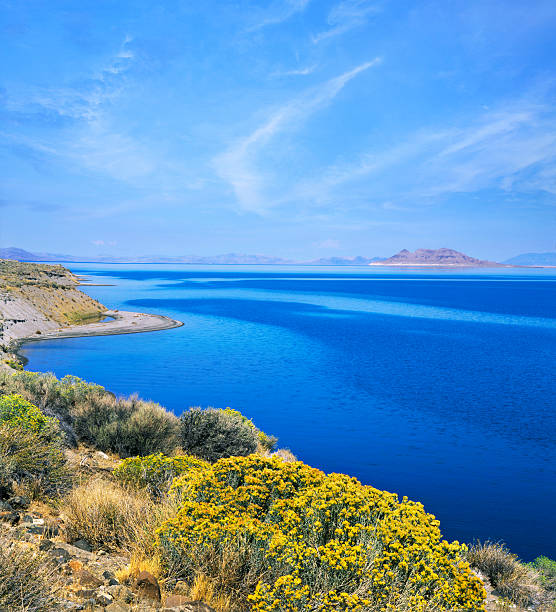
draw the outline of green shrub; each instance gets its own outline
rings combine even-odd
[[[196,408],[191,408],[180,417],[180,444],[184,451],[211,462],[227,457],[249,455],[257,450],[258,439],[257,430],[240,418],[225,410],[210,408],[206,409]]]
[[[24,368],[22,363],[16,359],[12,359],[8,358],[3,360],[3,362],[11,368],[15,370],[22,371]]]
[[[44,439],[40,434],[21,427],[2,424],[0,428],[0,486],[5,490],[9,491],[14,483],[21,485],[33,496],[41,494],[53,495],[59,493],[68,485],[69,477],[64,454],[60,444]]]
[[[171,457],[159,453],[143,457],[134,457],[126,459],[119,464],[114,471],[114,475],[119,482],[137,489],[145,489],[155,497],[159,497],[167,493],[174,479],[178,476],[187,474],[194,470],[204,469],[208,467],[208,463],[195,457],[187,455],[178,455]]]
[[[544,588],[550,591],[556,591],[556,561],[544,556],[540,556],[528,565],[533,569],[538,572],[540,581]]]
[[[79,439],[104,451],[113,452],[123,457],[127,457],[159,452],[170,453],[177,448],[179,421],[177,417],[155,403],[142,401],[136,398],[118,399],[108,395],[100,397],[81,402],[75,406],[73,416],[75,433]]]
[[[81,441],[103,450],[117,453],[124,457],[159,452],[170,453],[176,448],[178,431],[178,418],[155,403],[142,401],[134,397],[118,399],[100,385],[88,383],[74,376],[67,376],[59,380],[53,375],[25,371],[12,373],[0,370],[0,394],[19,394],[25,399],[39,407],[45,415],[57,418],[68,442],[74,445]]]
[[[54,416],[61,420],[69,418],[76,403],[81,401],[85,401],[91,398],[110,394],[100,385],[88,383],[74,376],[67,376],[59,380],[51,373],[39,373],[27,371],[15,372],[0,371],[0,393],[5,394],[17,393],[37,406],[49,416]]]
[[[38,407],[25,400],[21,395],[15,394],[0,396],[0,422],[11,427],[18,427],[31,432],[38,434],[45,440],[61,442],[59,424],[57,420],[49,417],[46,417]]]
[[[21,544],[17,542],[10,542],[5,539],[0,539],[0,610],[8,612],[50,612],[60,609],[56,596],[60,588],[53,570],[44,554],[21,548]]]
[[[67,482],[67,474],[61,434],[57,421],[44,415],[38,408],[18,395],[0,396],[0,481],[2,488],[9,490],[13,483],[24,485],[31,492],[53,494],[63,488]]]
[[[225,413],[240,420],[254,430],[257,434],[258,441],[260,446],[263,451],[269,452],[273,451],[279,439],[274,436],[269,435],[257,428],[253,422],[238,411],[228,407],[224,409]]]

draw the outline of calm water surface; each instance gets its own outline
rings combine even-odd
[[[554,517],[556,506],[556,377],[556,271],[542,270],[435,271],[409,270],[398,273],[378,268],[313,268],[228,266],[216,267],[72,264],[72,271],[111,286],[83,288],[109,307],[164,314],[184,321],[182,328],[142,334],[49,341],[27,344],[28,369],[80,376],[122,394],[136,392],[179,413],[193,405],[237,408],[264,430],[274,434],[302,460],[326,471],[347,472],[368,484],[419,500],[440,519],[443,532],[449,540],[502,539],[526,561],[542,553],[556,559]]]

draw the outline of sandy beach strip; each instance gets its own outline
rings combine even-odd
[[[35,334],[21,337],[16,340],[19,344],[28,342],[60,338],[83,337],[137,333],[176,328],[182,326],[182,322],[160,315],[126,311],[109,311],[104,312],[106,317],[112,317],[111,320],[94,323],[75,325],[41,331],[41,334]]]

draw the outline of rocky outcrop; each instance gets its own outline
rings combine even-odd
[[[443,248],[439,249],[417,249],[414,253],[404,249],[395,255],[383,261],[370,263],[369,265],[394,266],[443,266],[466,267],[498,267],[503,265],[498,263],[474,258],[449,248]]]

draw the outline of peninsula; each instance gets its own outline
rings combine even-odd
[[[9,358],[23,342],[57,338],[144,332],[179,327],[182,323],[164,316],[134,312],[110,310],[78,289],[80,279],[61,265],[33,264],[0,259],[0,358]]]

